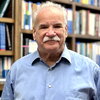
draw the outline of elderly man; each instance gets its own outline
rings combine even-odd
[[[18,60],[12,65],[11,69],[8,74],[2,95],[2,100],[100,100],[99,92],[100,82],[99,83],[100,70],[99,66],[94,62],[88,58],[81,55],[73,51],[67,49],[65,42],[67,35],[67,18],[66,9],[60,5],[55,3],[49,2],[45,2],[47,3],[44,3],[38,8],[34,14],[34,19],[33,21],[34,25],[33,32],[33,36],[36,41],[38,45],[37,51],[33,53],[23,57]]]

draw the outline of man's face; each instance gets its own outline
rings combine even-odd
[[[36,23],[34,33],[34,37],[38,44],[38,47],[39,51],[49,52],[60,51],[58,50],[62,51],[64,47],[65,40],[67,36],[65,23],[64,22],[64,17],[62,13],[63,12],[61,12],[56,8],[52,8],[48,7],[43,9],[42,9],[37,16],[36,21]]]

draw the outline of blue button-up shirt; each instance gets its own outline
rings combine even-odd
[[[23,57],[17,61],[13,64],[9,73],[8,74],[4,88],[2,95],[2,100],[100,100],[100,77],[99,79],[100,74],[100,70],[98,65],[94,62],[88,58],[83,56],[79,54],[74,52],[75,51],[68,50],[66,46],[60,58],[54,65],[50,67],[43,61],[41,59],[37,50],[35,53],[27,55],[28,56]]]

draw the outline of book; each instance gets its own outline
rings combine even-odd
[[[26,1],[25,6],[26,10],[25,8],[24,20],[24,29],[32,29],[32,2],[28,2],[28,4]]]
[[[10,0],[1,0],[0,5],[0,17],[3,17],[6,10],[10,2]]]
[[[21,57],[22,57],[28,54],[35,52],[37,50],[38,46],[35,40],[34,40],[26,35],[22,34],[21,35]]]
[[[2,57],[2,78],[6,78],[7,75],[10,69],[12,62],[12,58],[10,57]]]
[[[5,23],[0,23],[0,50],[6,50],[6,34],[5,27]]]
[[[0,78],[2,78],[2,58],[0,56]]]
[[[88,34],[92,36],[96,35],[95,34],[95,13],[90,12],[89,15],[89,24],[88,31],[89,33]]]
[[[86,26],[87,22],[86,21],[86,17],[87,11],[85,10],[80,10],[81,22],[80,20],[81,24],[80,22],[81,28],[81,32],[79,32],[83,35],[87,34],[86,33]]]
[[[68,27],[68,33],[71,34],[73,33],[73,24],[72,26],[73,22],[72,11],[72,9],[67,9],[68,13],[67,12],[68,16],[68,21],[67,19]]]
[[[76,11],[76,12],[75,16],[76,14],[75,19],[75,34],[80,34],[80,12],[78,11]]]
[[[80,1],[84,4],[89,4],[89,0],[82,0]]]
[[[37,42],[35,40],[31,40],[30,38],[29,43],[29,53],[32,53],[36,51],[38,47]]]
[[[7,46],[6,44],[6,49],[8,50],[12,50],[12,44],[11,41],[12,43],[11,39],[12,35],[11,37],[12,34],[9,32],[9,28],[7,24],[6,25],[6,38],[7,36],[6,42]]]
[[[96,56],[96,62],[100,67],[100,54]]]

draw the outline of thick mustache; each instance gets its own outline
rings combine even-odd
[[[43,42],[46,42],[50,40],[56,41],[60,41],[60,38],[58,36],[50,37],[45,36],[43,39]]]

